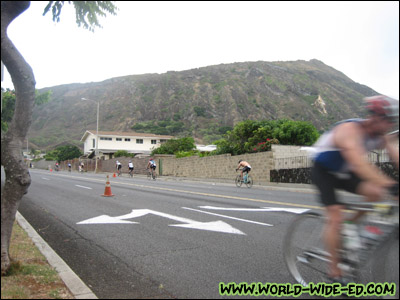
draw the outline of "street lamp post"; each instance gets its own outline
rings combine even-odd
[[[95,101],[90,99],[82,98],[81,99],[81,100],[86,101],[92,101],[96,103],[97,103],[97,119],[96,136],[96,143],[95,154],[96,158],[95,163],[95,173],[99,172],[98,171],[98,137],[99,119],[99,101]]]

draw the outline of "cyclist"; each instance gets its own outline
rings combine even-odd
[[[129,170],[129,174],[132,176],[134,167],[132,162],[130,159],[128,165]]]
[[[117,159],[116,164],[116,165],[118,176],[122,175],[121,174],[122,165]]]
[[[387,189],[397,189],[398,196],[398,183],[380,172],[377,167],[369,163],[366,157],[367,152],[376,149],[382,149],[386,148],[393,162],[399,167],[399,153],[389,142],[389,138],[386,134],[398,120],[398,101],[381,95],[364,98],[368,115],[366,119],[354,119],[342,121],[336,124],[319,138],[315,145],[314,164],[312,168],[312,179],[320,193],[320,200],[325,207],[327,219],[323,236],[325,245],[332,258],[329,268],[328,275],[333,282],[345,283],[338,265],[340,259],[337,251],[341,244],[340,232],[343,221],[342,210],[344,206],[336,199],[335,189],[341,189],[364,196],[367,201],[378,201]],[[361,215],[361,213],[352,217],[352,221],[356,221]]]
[[[147,166],[147,169],[150,169],[152,174],[152,178],[153,177],[155,176],[153,175],[155,171],[157,166],[156,163],[153,158],[150,158]]]
[[[70,173],[71,171],[72,165],[70,164],[72,163],[68,163],[68,169]]]
[[[60,163],[56,162],[55,167],[55,171],[59,171],[59,164]]]
[[[243,160],[239,160],[239,164],[237,168],[236,167],[236,171],[242,167],[241,172],[241,179],[243,182],[243,173],[246,172],[247,174],[251,171],[251,167],[249,163]]]

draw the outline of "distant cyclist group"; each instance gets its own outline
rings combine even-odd
[[[151,173],[153,178],[155,178],[155,172],[157,165],[154,159],[154,158],[151,157],[148,162],[146,169],[147,170]],[[134,166],[132,160],[129,160],[128,165],[128,173],[130,177],[133,177]],[[122,174],[122,163],[118,160],[116,160],[116,168],[118,176],[121,176]]]

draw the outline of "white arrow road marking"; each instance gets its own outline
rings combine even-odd
[[[97,224],[114,223],[118,223],[137,224],[136,222],[122,221],[126,219],[131,219],[144,216],[148,214],[156,215],[162,217],[186,224],[178,224],[168,225],[170,226],[187,228],[203,230],[226,233],[245,235],[246,234],[239,230],[234,228],[228,224],[222,221],[208,222],[200,222],[189,219],[176,216],[152,210],[146,209],[135,209],[131,213],[124,215],[115,217],[111,217],[107,215],[104,215],[86,220],[76,223],[79,224]]]
[[[78,185],[74,185],[81,188],[90,189],[91,189],[93,188],[89,187]]]
[[[182,207],[183,209],[190,210],[202,213],[213,215],[230,219],[232,219],[244,222],[251,223],[259,225],[268,226],[274,226],[271,224],[258,222],[250,220],[238,218],[233,217],[224,215],[207,212],[195,209],[190,208]]]
[[[309,211],[309,209],[291,208],[284,208],[270,207],[254,208],[256,209],[248,208],[225,208],[221,207],[205,206],[199,206],[199,208],[207,209],[212,210],[236,211],[251,212],[260,212],[279,211],[300,214],[304,212]]]
[[[96,217],[79,222],[76,224],[139,224],[136,222],[126,221],[118,219],[118,217],[111,217],[107,215],[102,215],[97,217]]]
[[[219,232],[237,234],[242,235],[246,235],[246,234],[239,230],[222,221],[217,221],[213,222],[192,222],[188,224],[168,225],[170,226],[188,228],[203,230]]]

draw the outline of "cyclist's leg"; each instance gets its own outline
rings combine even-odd
[[[341,270],[337,267],[340,260],[339,254],[337,250],[341,248],[341,237],[340,235],[341,225],[343,221],[342,210],[345,207],[342,205],[331,205],[326,207],[326,211],[327,221],[324,227],[324,232],[323,236],[324,238],[324,242],[327,248],[326,250],[331,254],[331,260],[328,273],[332,278],[341,277]]]
[[[321,204],[326,207],[326,222],[324,226],[324,242],[327,251],[328,251],[332,258],[329,268],[328,274],[332,277],[341,277],[341,271],[338,267],[338,263],[341,261],[337,249],[340,249],[341,238],[340,233],[343,215],[341,210],[345,207],[337,199],[335,191],[339,184],[339,179],[322,166],[315,162],[311,172],[313,182],[319,190]]]

